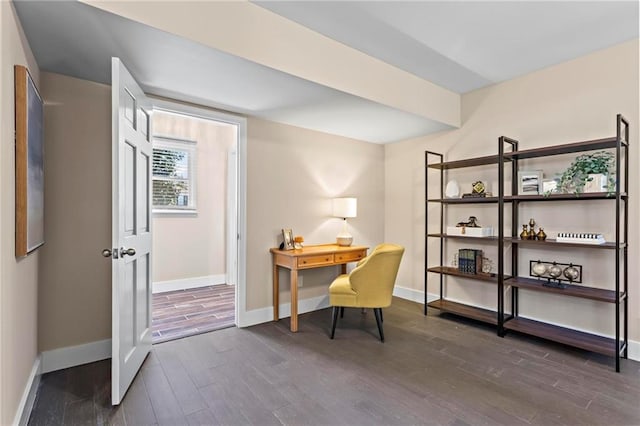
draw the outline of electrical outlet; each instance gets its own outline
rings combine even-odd
[[[302,287],[303,285],[303,276],[299,275],[298,278],[298,287]]]

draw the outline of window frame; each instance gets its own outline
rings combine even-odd
[[[168,214],[191,215],[197,214],[197,163],[196,159],[197,153],[197,141],[193,140],[162,135],[154,135],[152,138],[152,150],[163,149],[178,151],[183,151],[188,153],[188,177],[186,180],[189,186],[189,202],[187,206],[158,206],[153,203],[153,185],[156,180],[175,181],[181,181],[185,179],[175,179],[157,176],[153,172],[153,158],[152,161],[152,210],[153,214]]]

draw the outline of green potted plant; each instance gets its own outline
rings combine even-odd
[[[578,156],[560,178],[558,185],[558,192],[573,193],[577,195],[583,192],[587,182],[591,182],[596,175],[605,175],[607,183],[606,187],[608,195],[612,195],[615,190],[616,183],[615,174],[615,158],[612,152],[600,151]]]

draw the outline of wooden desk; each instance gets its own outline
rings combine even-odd
[[[279,284],[278,267],[282,267],[290,270],[291,284],[291,309],[290,328],[292,332],[297,332],[298,328],[298,271],[308,269],[337,265],[341,265],[341,274],[346,273],[346,263],[358,261],[366,256],[368,247],[362,246],[354,246],[344,247],[333,244],[306,246],[301,249],[290,250],[270,249],[273,260],[273,299],[274,321],[279,321]]]

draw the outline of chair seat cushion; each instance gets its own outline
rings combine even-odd
[[[344,274],[337,277],[332,283],[329,288],[330,304],[332,306],[338,306],[345,307],[356,306],[357,298],[357,294],[351,287],[348,274]]]

